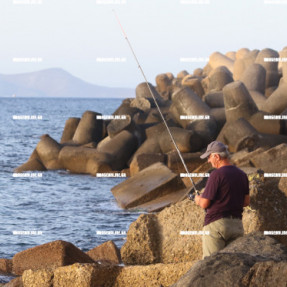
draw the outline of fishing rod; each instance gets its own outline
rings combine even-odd
[[[120,27],[127,42],[139,68],[144,78],[145,82],[152,97],[159,112],[165,126],[171,139],[180,158],[185,170],[189,176],[189,172],[181,153],[170,130],[164,117],[161,111],[157,101],[151,89],[143,70],[140,64],[132,46],[127,36],[115,11],[114,9],[113,11]],[[191,182],[195,192],[195,194],[199,195],[199,193],[192,178],[188,176]],[[190,199],[194,200],[194,195],[190,194],[189,197]]]

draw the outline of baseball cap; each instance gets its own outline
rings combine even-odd
[[[212,141],[207,147],[207,149],[205,153],[200,156],[201,159],[207,158],[210,154],[214,153],[218,153],[222,152],[227,151],[228,147],[221,142],[217,141]]]

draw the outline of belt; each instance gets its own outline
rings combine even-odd
[[[240,219],[241,221],[241,218],[234,216],[230,215],[223,218],[237,219]]]

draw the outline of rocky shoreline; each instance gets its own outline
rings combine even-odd
[[[27,162],[15,169],[16,173],[62,169],[75,173],[97,176],[108,174],[125,174],[129,177],[111,190],[121,208],[148,211],[130,225],[126,241],[120,250],[111,242],[106,242],[85,253],[72,244],[59,240],[31,248],[15,254],[13,259],[0,259],[0,272],[20,276],[3,286],[88,286],[284,286],[273,282],[287,283],[287,220],[287,180],[282,174],[287,174],[287,62],[275,60],[287,56],[287,47],[280,52],[269,49],[251,51],[245,48],[224,54],[216,52],[211,55],[208,64],[202,69],[197,69],[191,74],[183,70],[175,77],[170,72],[156,76],[156,87],[149,85],[152,90],[198,189],[202,189],[211,170],[209,165],[198,157],[210,141],[217,139],[225,143],[232,153],[231,161],[247,173],[250,183],[251,207],[244,209],[243,222],[246,235],[218,253],[201,261],[201,234],[204,212],[185,196],[193,189],[183,167],[152,99],[146,84],[141,82],[136,88],[136,98],[126,99],[110,118],[93,111],[86,111],[81,118],[68,118],[59,143],[48,135],[43,135]]]

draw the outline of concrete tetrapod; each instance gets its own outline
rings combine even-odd
[[[123,208],[131,208],[155,199],[161,196],[166,195],[177,190],[180,190],[185,188],[184,184],[178,175],[170,171],[171,170],[161,163],[156,163],[144,169],[132,177],[117,185],[111,189],[111,190],[117,201],[119,205]]]
[[[213,68],[211,69],[215,69],[220,66],[224,66],[232,73],[233,73],[233,69],[234,61],[219,52],[215,52],[211,54],[209,58],[209,65]]]
[[[228,69],[228,68],[224,66],[220,66],[211,71],[212,72],[208,75],[209,81],[209,91],[212,92],[217,91],[221,91],[226,84],[233,82],[233,79],[232,74]]]
[[[234,121],[242,117],[248,120],[252,115],[258,111],[257,107],[255,103],[251,97],[248,91],[243,83],[238,81],[226,85],[223,89],[224,101],[225,107],[226,121]]]
[[[76,130],[80,121],[80,118],[76,118],[74,117],[72,118],[68,118],[66,121],[63,133],[61,139],[60,144],[68,142],[72,140]]]
[[[97,143],[102,139],[103,133],[103,121],[102,119],[98,119],[97,116],[101,116],[101,114],[91,111],[88,111],[84,112],[73,137],[73,141],[79,144],[86,144],[91,142],[95,142]]]
[[[44,166],[48,169],[61,169],[62,167],[61,163],[58,160],[58,156],[62,146],[48,135],[49,134],[44,134],[46,135],[41,136],[41,139],[37,145],[36,148],[37,153],[41,160]]]

